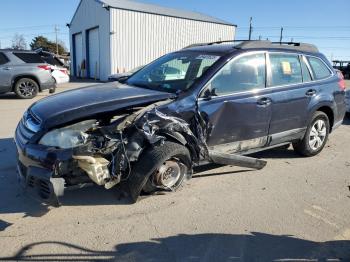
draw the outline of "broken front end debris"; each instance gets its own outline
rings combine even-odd
[[[194,111],[190,121],[186,121],[165,111],[162,106],[168,104],[168,100],[145,106],[126,109],[109,116],[86,120],[78,123],[49,132],[41,138],[39,144],[46,145],[45,156],[38,148],[27,146],[25,154],[20,154],[19,159],[21,164],[21,158],[33,159],[39,155],[46,160],[47,170],[32,168],[26,171],[24,165],[19,164],[19,170],[20,176],[28,188],[35,188],[40,197],[54,204],[58,204],[58,197],[63,195],[64,187],[91,182],[109,189],[121,183],[127,183],[132,197],[135,202],[142,191],[149,193],[161,190],[169,191],[176,190],[184,180],[191,177],[193,166],[202,161],[260,169],[266,165],[265,161],[242,156],[225,154],[218,152],[209,151],[206,142],[209,130],[208,125],[199,112]],[[20,148],[20,124],[16,132],[16,143]],[[54,148],[56,144],[60,144],[60,149]]]

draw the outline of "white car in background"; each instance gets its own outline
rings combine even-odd
[[[69,72],[67,68],[63,62],[56,56],[53,54],[49,52],[44,51],[40,49],[35,51],[41,56],[41,57],[44,61],[50,65],[52,75],[56,82],[56,84],[60,84],[67,83],[70,81]]]
[[[63,67],[55,66],[51,66],[51,73],[56,82],[56,84],[59,84],[68,83],[70,80],[68,69],[67,69]]]

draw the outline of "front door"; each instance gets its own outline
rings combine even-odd
[[[271,102],[270,98],[264,95],[266,79],[266,55],[263,51],[258,53],[249,53],[235,58],[223,67],[213,78],[208,84],[206,88],[213,94],[208,98],[205,91],[202,92],[198,102],[198,107],[201,114],[206,120],[208,124],[209,133],[207,139],[207,143],[210,149],[226,153],[243,152],[251,149],[265,146],[268,141],[268,132],[271,115]]]

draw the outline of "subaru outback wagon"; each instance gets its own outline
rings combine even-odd
[[[313,45],[296,43],[273,43],[269,41],[246,41],[242,42],[223,42],[195,45],[164,56],[151,63],[121,82],[115,82],[66,92],[48,97],[32,105],[24,115],[17,128],[15,138],[19,154],[18,171],[26,188],[37,194],[44,200],[57,203],[57,197],[63,195],[65,188],[89,182],[93,182],[108,189],[120,183],[126,185],[132,198],[136,201],[141,192],[151,193],[161,190],[172,191],[178,189],[186,179],[191,177],[193,166],[206,162],[225,164],[238,159],[238,165],[255,161],[243,155],[292,143],[295,151],[304,156],[314,156],[324,148],[329,134],[341,124],[345,114],[344,87],[340,78],[325,57]],[[180,72],[175,78],[173,72]],[[171,77],[166,76],[170,71]]]

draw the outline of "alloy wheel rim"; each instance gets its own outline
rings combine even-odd
[[[19,90],[20,94],[26,97],[29,97],[33,95],[35,91],[35,85],[32,83],[28,81],[24,81],[26,82],[21,82],[19,85]]]
[[[313,125],[310,132],[309,139],[309,145],[311,149],[315,151],[322,147],[325,141],[327,133],[327,130],[325,121],[321,119],[318,119]]]

